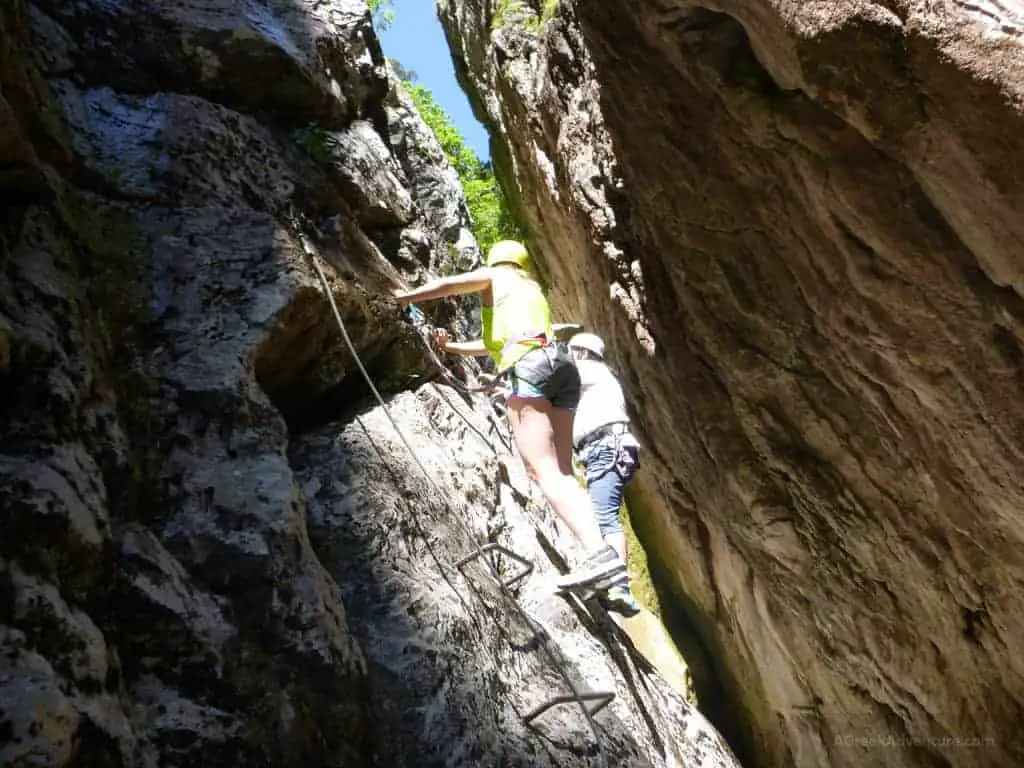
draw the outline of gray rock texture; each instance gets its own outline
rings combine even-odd
[[[394,86],[363,3],[356,0],[7,2],[0,6],[0,765],[63,767],[288,766],[737,765],[716,732],[634,654],[615,625],[551,594],[553,567],[539,549],[533,527],[552,525],[538,510],[527,518],[493,454],[477,444],[428,380],[432,373],[418,337],[404,325],[389,292],[399,284],[479,261],[463,198],[436,142]],[[475,572],[464,578],[451,564],[490,537],[502,537],[539,561],[515,604]],[[394,399],[397,417],[438,484],[426,486],[380,409],[367,408],[369,391],[339,333],[310,258],[319,259],[359,356],[385,395],[416,388]],[[520,716],[545,698],[565,694],[568,679],[618,694],[595,718],[602,739],[595,742],[580,711],[559,706],[527,730]],[[471,329],[472,304],[437,307],[437,317]],[[489,405],[451,400],[481,423]],[[551,533],[555,545],[571,555],[571,544]]]
[[[1024,763],[1019,724],[1024,717],[1023,623],[1024,395],[1024,39],[1020,3],[900,2],[616,2],[448,0],[439,4],[458,69],[479,114],[491,125],[496,168],[528,225],[562,320],[583,322],[607,338],[612,362],[623,376],[648,459],[629,504],[664,589],[671,591],[716,663],[724,704],[714,719],[752,764],[771,766],[1015,766]]]
[[[574,546],[539,506],[518,458],[509,451],[507,426],[490,412],[485,398],[462,399],[445,387],[432,384],[392,399],[389,412],[408,442],[407,446],[379,407],[340,427],[334,424],[293,441],[288,454],[308,505],[308,528],[315,551],[341,587],[343,601],[367,663],[372,721],[389,746],[383,765],[606,766],[738,766],[726,746],[704,717],[661,681],[622,630],[599,608],[554,593],[555,567]],[[598,739],[576,703],[559,704],[525,725],[524,717],[555,697],[570,695],[572,691],[616,694],[593,718]],[[458,564],[484,543],[497,543],[533,564],[523,579],[524,565],[498,552]],[[506,592],[495,583],[494,574],[515,582]]]

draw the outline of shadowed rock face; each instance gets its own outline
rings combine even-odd
[[[414,234],[426,245],[405,275],[431,268],[441,232],[427,224],[409,197],[409,181],[386,146],[388,111],[401,103],[390,89],[378,46],[360,4],[319,4],[323,19],[299,2],[241,8],[233,3],[11,3],[0,11],[2,245],[0,249],[0,403],[0,451],[2,672],[0,676],[0,764],[107,765],[365,764],[374,750],[363,654],[351,635],[337,585],[310,548],[301,497],[286,457],[287,423],[300,424],[316,403],[347,387],[354,362],[340,347],[321,291],[309,268],[307,249],[329,261],[336,294],[367,363],[404,383],[424,362],[383,294],[398,274],[373,242],[374,235]],[[376,160],[372,185],[362,178],[359,152]]]
[[[387,295],[396,283],[479,263],[464,201],[437,142],[390,80],[363,1],[23,2],[0,3],[0,603],[0,766],[188,767],[193,766],[698,766],[734,768],[736,763],[713,728],[646,665],[614,624],[552,594],[553,570],[536,534],[570,550],[543,512],[524,512],[526,489],[498,435],[486,436],[488,401],[451,402],[427,383],[424,350]],[[384,394],[419,387],[394,399],[395,416],[436,483],[428,486],[380,408],[367,409],[367,387],[342,341],[310,259],[319,258],[356,349]],[[462,575],[453,563],[486,541],[502,541],[535,560],[537,567],[513,597],[492,588],[479,565]],[[528,729],[521,716],[547,699],[566,694],[570,683],[616,694],[597,716],[597,744],[579,708],[558,706]],[[435,310],[466,334],[473,328],[471,308],[453,303]]]
[[[757,765],[1017,766],[1023,761],[1024,669],[1018,655],[1024,606],[1024,474],[1024,299],[1024,17],[1015,4],[723,2],[700,6],[679,2],[561,3],[552,21],[496,14],[497,2],[448,0],[441,12],[458,66],[480,114],[494,126],[497,168],[529,223],[562,320],[580,320],[607,338],[610,358],[622,373],[649,458],[630,505],[665,587],[673,592],[712,655],[727,702],[718,723]]]

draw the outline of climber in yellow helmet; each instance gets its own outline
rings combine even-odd
[[[557,580],[560,588],[602,591],[622,580],[626,566],[618,553],[604,542],[586,491],[575,480],[572,468],[572,439],[574,412],[580,398],[580,375],[566,347],[554,340],[548,301],[530,269],[530,258],[523,243],[507,240],[495,243],[489,250],[485,267],[457,275],[435,279],[417,289],[395,291],[395,298],[402,304],[432,300],[459,294],[479,293],[482,301],[482,339],[463,342],[452,342],[444,329],[435,330],[435,340],[439,348],[451,354],[470,356],[492,356],[499,376],[508,376],[507,413],[518,450],[552,508],[580,540],[587,555],[578,568]]]

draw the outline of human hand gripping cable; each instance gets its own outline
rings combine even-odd
[[[459,356],[482,356],[488,354],[482,338],[463,342],[453,342],[449,333],[446,328],[434,328],[432,334],[435,347],[438,351]]]
[[[447,347],[450,341],[450,336],[446,328],[434,328],[432,333],[434,345],[440,352],[447,352]]]
[[[448,383],[466,393],[488,390],[494,385],[490,383],[477,387],[468,387],[449,370],[439,356],[439,353],[472,354],[476,352],[460,352],[459,349],[475,350],[477,346],[484,350],[481,354],[486,353],[482,340],[458,344],[450,341],[450,335],[447,329],[431,327],[422,311],[415,304],[407,304],[401,311],[403,318],[407,324],[414,328],[425,346],[429,357]]]
[[[425,339],[432,343],[435,349],[440,352],[445,352],[451,337],[446,328],[431,328],[427,322],[425,314],[414,304],[403,305],[402,312],[403,317],[408,324],[421,332]]]

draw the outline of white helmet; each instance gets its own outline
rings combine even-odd
[[[579,348],[586,349],[598,357],[603,358],[605,349],[605,345],[602,339],[595,334],[583,332],[573,335],[568,342],[569,349]]]

